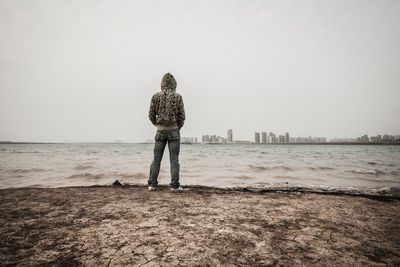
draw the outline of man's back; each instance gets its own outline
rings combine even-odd
[[[176,88],[176,82],[173,76],[169,72],[163,76],[161,87],[161,91],[153,95],[151,102],[149,113],[149,118],[153,124],[159,128],[166,127],[171,127],[175,126],[179,128],[179,129],[183,126],[185,118],[185,114],[183,100],[181,95],[175,92]]]

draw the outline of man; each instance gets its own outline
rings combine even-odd
[[[148,182],[149,187],[148,188],[149,191],[155,191],[158,184],[157,180],[160,168],[162,158],[166,144],[168,143],[169,154],[170,158],[171,185],[171,192],[179,192],[183,190],[179,182],[179,172],[180,132],[185,120],[185,114],[183,100],[181,95],[175,92],[177,84],[173,74],[167,73],[162,77],[161,88],[161,92],[154,94],[151,100],[149,115],[149,119],[157,128],[155,139],[154,154],[154,158],[150,168],[150,176]]]

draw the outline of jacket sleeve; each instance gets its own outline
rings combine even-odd
[[[177,123],[179,128],[182,128],[184,124],[185,118],[185,113],[183,100],[182,96],[179,96],[178,103],[177,108],[178,106],[177,112],[178,110],[177,119]]]
[[[149,118],[152,123],[152,124],[156,126],[156,122],[157,108],[157,98],[154,94],[151,100],[149,114]]]

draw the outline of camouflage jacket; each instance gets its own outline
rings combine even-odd
[[[183,100],[181,95],[175,92],[177,84],[175,79],[169,72],[163,76],[161,84],[161,92],[154,94],[151,100],[150,108],[149,113],[149,118],[153,125],[158,126],[170,126],[177,125],[180,129],[183,125],[185,120],[185,114]]]

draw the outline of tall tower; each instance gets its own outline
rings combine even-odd
[[[268,143],[274,143],[274,134],[271,132],[269,132],[268,139]]]
[[[267,143],[267,133],[266,132],[262,132],[261,136],[262,134],[262,143]]]
[[[286,132],[285,137],[285,142],[287,143],[291,142],[290,141],[289,137],[290,139],[289,135],[289,134],[290,133]]]
[[[260,132],[255,132],[255,143],[260,143]]]
[[[233,133],[232,129],[228,129],[227,136],[227,141],[228,143],[232,143],[233,141]]]

